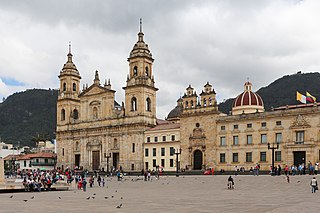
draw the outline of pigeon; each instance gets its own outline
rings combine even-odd
[[[29,200],[24,200],[22,201],[27,202]]]
[[[122,203],[116,207],[117,208],[121,208],[122,207]]]
[[[91,198],[89,197],[85,198],[88,200]]]
[[[96,195],[96,193],[92,194],[95,195]]]
[[[114,198],[114,196],[111,196],[111,198]]]
[[[95,199],[94,195],[93,197],[92,195],[92,199]]]
[[[114,191],[117,192],[117,190]]]
[[[120,198],[123,199],[123,197]]]
[[[297,183],[300,183],[300,181],[297,181]]]
[[[32,196],[31,199],[34,199],[34,196]]]
[[[61,199],[61,197],[57,197],[60,199]]]
[[[8,198],[13,198],[13,195],[12,195]]]
[[[107,195],[106,197],[103,198],[108,199]]]

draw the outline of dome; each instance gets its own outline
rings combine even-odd
[[[174,120],[179,119],[181,115],[183,110],[183,106],[182,105],[183,101],[182,98],[179,98],[177,102],[177,106],[169,112],[168,117],[167,115],[167,120]]]
[[[250,82],[246,82],[244,85],[244,92],[243,92],[235,98],[234,102],[233,103],[232,114],[237,114],[261,112],[264,112],[264,106],[262,98],[256,93],[254,92],[252,92],[252,85]]]

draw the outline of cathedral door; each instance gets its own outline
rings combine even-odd
[[[75,154],[75,165],[76,167],[80,167],[80,154]]]
[[[200,150],[196,150],[194,153],[194,163],[193,161],[194,168],[192,169],[197,170],[201,170],[202,168],[203,161],[202,152]]]
[[[301,164],[304,163],[305,165],[306,159],[305,161],[306,156],[306,152],[304,151],[295,151],[293,152],[294,158],[294,165],[298,166],[297,167]]]
[[[113,166],[115,169],[119,169],[119,153],[113,153],[112,160],[113,158]]]
[[[100,165],[100,151],[92,151],[92,170],[98,170]]]

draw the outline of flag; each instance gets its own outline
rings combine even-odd
[[[296,99],[298,100],[296,101],[299,101],[305,104],[306,104],[306,96],[303,95],[297,91],[296,95],[297,95]]]
[[[313,103],[316,102],[316,98],[313,96],[308,92],[306,92],[306,100]]]

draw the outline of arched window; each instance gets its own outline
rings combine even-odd
[[[136,111],[137,109],[137,100],[134,96],[131,100],[131,111]]]
[[[195,107],[194,106],[193,100],[190,101],[191,108]]]
[[[78,152],[80,149],[79,142],[76,142],[75,148]]]
[[[61,121],[64,121],[65,119],[65,109],[62,109],[61,112]]]
[[[147,66],[145,69],[145,75],[148,76],[149,76],[149,71]]]
[[[146,111],[149,111],[150,113],[151,109],[151,101],[149,97],[146,99]]]
[[[74,119],[78,119],[79,118],[79,114],[77,109],[74,109],[73,112],[73,117]]]
[[[186,108],[190,107],[188,105],[188,101],[185,102]]]
[[[138,72],[138,69],[136,65],[133,70],[133,75],[136,76],[137,76]]]
[[[97,107],[93,107],[93,118],[96,119],[98,118],[98,111]]]
[[[73,91],[76,91],[76,83],[73,83]]]
[[[209,97],[209,105],[212,105],[212,99],[213,98]]]
[[[207,102],[206,104],[206,99],[204,97],[203,102],[203,106],[206,106]]]
[[[118,143],[116,137],[114,140],[113,147],[114,149],[118,149]]]
[[[66,83],[63,83],[63,91],[66,91]]]

